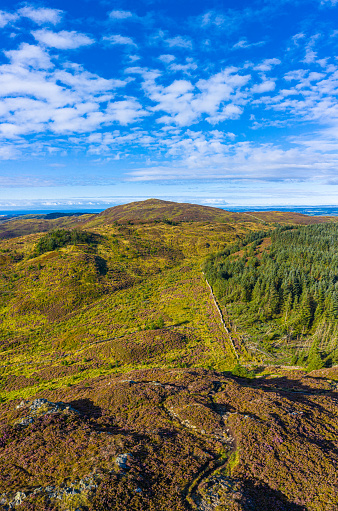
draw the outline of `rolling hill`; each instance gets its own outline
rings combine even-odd
[[[284,348],[269,350],[268,342],[278,344],[277,336],[254,346],[238,313],[231,312],[218,291],[220,285],[211,275],[229,256],[233,265],[241,261],[243,273],[253,259],[262,267],[275,232],[292,233],[318,227],[335,229],[335,218],[315,217],[284,212],[230,213],[220,209],[153,199],[108,209],[100,214],[53,218],[15,218],[0,225],[0,346],[1,350],[0,423],[0,504],[4,509],[41,510],[165,510],[333,510],[338,509],[338,501],[335,493],[337,453],[337,369],[329,364],[308,373],[305,362],[296,367]],[[292,342],[309,342],[304,333]]]

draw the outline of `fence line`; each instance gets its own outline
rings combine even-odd
[[[239,357],[231,336],[229,331],[224,320],[222,312],[218,304],[215,296],[213,292],[212,288],[207,279],[204,272],[202,272],[206,283],[209,288],[211,297],[214,304],[217,310],[221,320],[221,322],[226,332],[230,342],[232,348],[237,359],[239,359]]]

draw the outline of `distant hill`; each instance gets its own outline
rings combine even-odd
[[[70,214],[56,213],[51,213],[43,215],[25,215],[0,222],[0,239],[5,239],[63,228],[89,228],[115,224],[140,224],[162,222],[174,225],[175,223],[190,222],[225,223],[231,224],[240,223],[271,224],[294,224],[305,225],[336,221],[338,217],[326,216],[311,216],[293,212],[268,211],[236,213],[213,207],[187,203],[180,203],[155,199],[134,202],[109,208],[98,214],[74,213]]]
[[[132,222],[135,223],[141,223],[168,220],[179,222],[199,221],[206,222],[235,221],[243,216],[241,214],[231,213],[218,208],[187,203],[179,203],[155,199],[147,199],[149,200],[135,202],[110,208],[98,214],[95,220],[96,223],[103,221],[109,223],[113,222],[124,223]]]
[[[29,234],[44,232],[61,228],[74,228],[81,227],[84,221],[96,215],[90,214],[74,214],[68,215],[60,213],[52,213],[44,215],[24,215],[0,222],[0,239],[8,239]]]
[[[120,223],[147,223],[164,221],[179,222],[230,222],[235,223],[239,222],[272,223],[287,223],[304,224],[321,223],[329,221],[334,221],[334,217],[322,217],[318,216],[314,217],[298,213],[290,212],[280,212],[276,211],[236,213],[213,207],[187,203],[180,203],[155,199],[150,199],[143,201],[134,202],[109,208],[99,214],[93,219],[89,219],[86,223],[90,225],[110,224],[115,222]]]
[[[294,224],[304,225],[317,224],[327,222],[337,221],[337,217],[331,216],[312,216],[300,213],[295,212],[281,211],[260,211],[256,212],[247,212],[243,214],[252,218],[269,223]]]

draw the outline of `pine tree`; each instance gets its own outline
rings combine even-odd
[[[277,314],[279,310],[279,295],[277,290],[273,283],[270,287],[269,293],[269,297],[267,307],[267,313],[268,317],[271,317]]]
[[[324,363],[321,357],[319,352],[318,345],[319,344],[318,340],[315,340],[312,345],[308,356],[307,365],[307,369],[308,371],[312,371],[324,367]]]
[[[299,324],[307,330],[308,330],[311,324],[312,320],[312,301],[310,296],[307,291],[305,291],[302,296],[300,305]]]

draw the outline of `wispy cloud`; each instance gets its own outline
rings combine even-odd
[[[231,48],[234,49],[245,49],[253,47],[262,46],[267,43],[265,42],[267,41],[261,41],[253,43],[249,43],[245,38],[240,40]]]
[[[133,40],[133,39],[129,37],[117,34],[115,35],[105,36],[104,35],[103,40],[111,44],[112,45],[121,45],[132,46],[137,47],[137,45]]]
[[[250,79],[250,75],[240,75],[235,68],[231,67],[212,76],[208,79],[198,80],[195,84],[188,80],[176,80],[167,86],[157,85],[156,80],[161,74],[150,72],[141,68],[129,69],[129,72],[140,74],[144,80],[143,87],[145,94],[156,104],[152,108],[152,112],[163,112],[162,116],[157,119],[157,123],[174,124],[181,126],[188,126],[199,121],[203,118],[212,124],[229,119],[238,118],[242,112],[241,106],[246,99],[241,89]]]
[[[91,38],[84,34],[74,31],[65,31],[55,32],[45,29],[41,29],[32,32],[32,34],[36,40],[45,45],[53,48],[66,50],[67,49],[76,49],[82,46],[88,46],[94,44],[95,40]]]
[[[181,36],[176,36],[176,37],[164,39],[166,40],[164,42],[171,48],[175,48],[173,47],[179,48],[192,49],[193,44],[190,38]]]
[[[132,18],[133,16],[132,12],[128,11],[120,10],[114,10],[109,13],[109,18],[113,20],[123,20]]]
[[[23,68],[31,67],[37,69],[47,69],[53,66],[51,62],[49,54],[40,47],[35,45],[31,45],[27,43],[22,43],[17,50],[4,51],[6,57],[10,60],[13,67],[9,67],[9,68],[2,66],[3,73],[2,76],[8,78],[15,77],[15,73]],[[3,93],[9,93],[9,89],[5,88],[5,90],[0,91]],[[16,94],[14,90],[12,94]]]
[[[338,4],[338,0],[321,0],[320,3],[322,5],[336,6]]]
[[[174,61],[176,57],[174,55],[168,54],[163,54],[158,57],[159,60],[167,64],[168,64]]]
[[[26,5],[26,6],[18,10],[18,14],[23,17],[28,18],[33,21],[39,25],[49,23],[54,25],[60,22],[62,17],[63,11],[57,9],[47,8],[37,8],[30,5]]]
[[[261,93],[270,92],[274,90],[276,86],[275,82],[272,80],[264,80],[262,83],[256,84],[252,87],[251,91],[256,94],[259,93]]]
[[[276,58],[271,58],[269,59],[265,59],[259,64],[255,66],[254,65],[254,70],[265,72],[270,71],[273,67],[274,66],[281,64],[281,60]]]
[[[6,26],[8,24],[18,19],[18,15],[15,13],[11,13],[4,11],[0,11],[0,28],[2,28]]]
[[[198,132],[188,133],[182,141],[173,139],[167,142],[168,150],[174,159],[171,164],[163,165],[156,165],[134,170],[129,173],[131,180],[140,181],[188,179],[216,179],[254,181],[291,181],[327,180],[329,176],[335,177],[335,168],[338,163],[338,150],[328,158],[320,148],[310,146],[296,147],[285,150],[275,144],[255,144],[251,142],[243,142],[233,143],[217,136],[206,137],[205,133]]]
[[[315,24],[304,11],[304,20],[283,16],[293,9],[293,4],[278,0],[254,5],[248,2],[233,9],[205,9],[205,3],[198,15],[186,19],[182,16],[168,16],[174,9],[146,11],[147,2],[142,6],[143,17],[117,3],[105,11],[99,10],[96,20],[94,9],[88,2],[80,18],[72,19],[70,13],[33,3],[21,4],[10,12],[0,11],[0,25],[3,29],[3,60],[0,64],[0,159],[14,159],[23,156],[38,159],[44,155],[50,173],[62,173],[62,158],[80,153],[99,168],[110,162],[105,172],[127,172],[130,180],[224,179],[276,181],[280,179],[316,180],[321,179],[334,180],[338,162],[338,71],[334,19],[330,23],[326,7],[334,7],[335,0],[326,2],[301,0],[317,14],[325,14],[326,18]],[[274,24],[269,22],[280,11],[286,32],[281,28],[274,33]],[[274,142],[266,143],[280,127],[289,128],[292,138],[284,128]],[[82,48],[81,53],[66,51]],[[62,29],[53,27],[62,22]]]
[[[181,64],[174,62],[173,62],[169,65],[167,69],[170,71],[175,72],[182,72],[186,74],[190,74],[191,72],[196,70],[198,67],[197,63],[193,59],[189,57],[185,59],[185,63]]]
[[[205,27],[214,26],[220,27],[224,25],[227,21],[227,17],[222,13],[217,12],[213,11],[209,11],[207,12],[201,16],[201,26]]]

